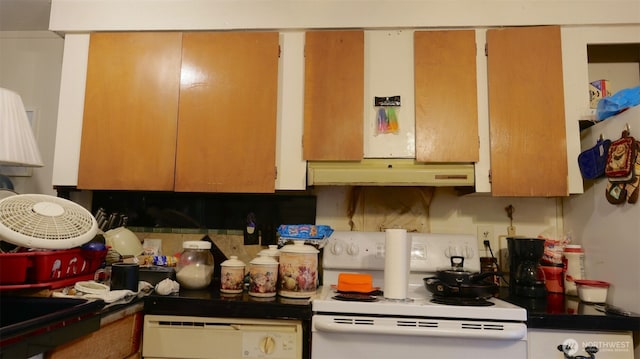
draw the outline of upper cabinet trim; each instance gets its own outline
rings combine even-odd
[[[114,1],[108,0],[51,0],[50,30],[61,32],[148,30],[223,30],[246,29],[333,29],[358,28],[363,29],[384,28],[473,27],[539,25],[577,25],[632,24],[640,22],[640,2],[625,0],[595,1],[586,0],[564,1],[530,0],[494,1],[461,0],[453,2],[434,0],[402,0],[368,1],[352,0],[336,2],[321,0],[298,1],[254,0],[249,1],[147,0]]]

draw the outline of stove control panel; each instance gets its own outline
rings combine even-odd
[[[474,235],[456,234],[408,233],[412,241],[411,260],[411,272],[434,272],[439,269],[451,266],[450,257],[455,256],[461,256],[465,258],[463,270],[478,272],[480,268],[477,241]],[[384,270],[385,232],[365,232],[335,231],[328,239],[323,252],[323,269],[368,270]]]

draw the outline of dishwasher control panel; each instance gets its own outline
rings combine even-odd
[[[257,331],[243,331],[243,358],[250,359],[266,358],[281,359],[296,359],[297,339],[295,333],[280,332],[268,331],[260,329]]]

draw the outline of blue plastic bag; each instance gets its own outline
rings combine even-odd
[[[624,89],[617,92],[611,96],[602,98],[598,103],[596,111],[596,121],[602,121],[640,103],[640,86],[636,87]]]

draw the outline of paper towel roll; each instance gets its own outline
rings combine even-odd
[[[410,269],[411,240],[407,235],[406,229],[386,229],[385,238],[385,256],[384,279],[384,297],[391,299],[407,299],[408,281]]]

